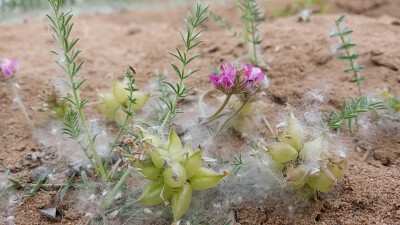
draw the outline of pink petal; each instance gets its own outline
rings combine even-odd
[[[220,78],[219,76],[219,80],[218,82],[224,89],[229,90],[231,87],[232,89],[233,84],[233,80],[231,78],[224,74],[221,74]]]
[[[19,65],[19,61],[17,60],[12,60],[10,64],[10,68],[15,71],[16,70],[18,69]]]
[[[218,77],[217,75],[211,74],[209,75],[211,83],[217,88],[219,88]]]
[[[11,70],[7,67],[3,67],[2,65],[2,73],[3,73],[5,77],[12,76],[13,75]]]

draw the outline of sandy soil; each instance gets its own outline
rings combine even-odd
[[[312,202],[300,212],[291,212],[275,204],[258,207],[245,206],[237,212],[238,223],[246,224],[398,224],[400,220],[400,142],[374,126],[359,135],[345,139],[350,161],[348,171],[332,191],[321,196],[317,202]],[[83,51],[79,60],[86,60],[82,75],[89,80],[82,89],[85,97],[96,98],[96,90],[108,90],[109,83],[105,76],[109,73],[121,74],[128,65],[136,67],[138,86],[146,86],[154,71],[167,69],[170,75],[174,73],[168,64],[166,51],[182,46],[176,27],[183,26],[181,21],[187,7],[170,11],[133,11],[115,15],[85,15],[74,19],[75,29],[73,35],[82,38],[77,47]],[[323,111],[326,115],[332,106],[338,109],[345,98],[357,95],[356,85],[347,82],[349,75],[342,73],[346,63],[335,60],[330,47],[338,42],[327,35],[340,14],[314,16],[310,23],[298,23],[294,17],[265,21],[260,26],[262,40],[261,49],[262,59],[271,66],[268,76],[271,80],[270,92],[300,109],[309,100],[308,93],[314,89],[323,89],[326,93]],[[334,1],[334,12],[345,11],[364,15],[349,15],[346,22],[355,31],[351,39],[358,44],[356,49],[361,55],[359,63],[365,65],[363,89],[365,93],[372,93],[378,88],[386,87],[400,95],[400,38],[400,17],[396,1],[377,1],[360,6],[353,1]],[[29,107],[41,104],[38,96],[49,80],[63,75],[52,61],[54,57],[47,51],[54,48],[46,20],[27,24],[0,25],[0,55],[20,60],[21,66],[16,79],[20,86],[19,92]],[[12,176],[16,177],[29,169],[22,167],[21,158],[39,145],[39,141],[32,138],[29,126],[25,123],[22,115],[12,102],[12,96],[4,79],[0,77],[0,150],[0,167],[16,169]],[[233,60],[245,54],[245,49],[236,38],[230,37],[229,33],[210,22],[205,25],[203,50],[215,45],[219,48],[214,52],[205,52],[191,66],[204,68],[189,80],[187,85],[195,85],[200,90],[207,90],[209,86],[208,74],[211,67],[218,67],[220,60]],[[39,192],[34,198],[26,197],[21,206],[15,210],[16,224],[51,224],[59,222],[50,221],[36,211],[50,203],[54,193]],[[78,224],[85,220],[83,213],[75,210],[66,204],[62,224]],[[213,10],[221,13],[237,26],[236,11],[233,6],[213,6]],[[43,127],[50,123],[49,119],[37,112],[28,110],[36,126]],[[272,105],[269,115],[272,121],[278,120],[274,116],[282,107],[266,96],[264,101]],[[94,109],[87,109],[88,116],[100,116]],[[368,149],[372,154],[364,162],[363,158]],[[4,212],[0,216],[7,217]],[[372,18],[365,15],[377,16]]]

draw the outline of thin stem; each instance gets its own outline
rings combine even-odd
[[[351,56],[350,52],[349,52],[348,48],[344,48],[345,51],[347,56],[350,63],[351,68],[354,74],[355,80],[357,84],[359,95],[360,96],[362,96],[361,87],[360,87],[361,85],[359,79],[358,72],[356,72],[355,68],[354,63],[350,56]],[[340,38],[343,45],[344,47],[346,44],[346,40],[345,42],[344,37],[341,33],[340,27],[338,22],[335,23],[338,30],[338,34]]]
[[[112,200],[117,193],[121,187],[124,181],[130,173],[130,169],[128,168],[127,168],[123,175],[122,175],[120,179],[111,191],[102,201],[101,206],[103,210],[105,210],[109,208],[112,203]]]
[[[95,169],[100,175],[103,181],[109,181],[109,177],[107,175],[100,158],[94,144],[94,141],[90,133],[82,110],[82,106],[79,95],[75,80],[75,65],[72,58],[66,57],[66,68],[65,72],[68,74],[71,88],[73,93],[74,98],[74,102],[80,118],[82,127],[83,127],[87,137],[89,145],[92,150],[96,163],[96,165],[92,165]],[[59,14],[59,10],[61,2],[59,0],[57,3],[53,0],[54,1],[50,1],[55,15],[55,23],[57,31],[56,33],[59,38],[60,43],[60,47],[62,51],[64,56],[68,56],[69,52],[67,48],[68,44],[68,38],[69,32],[67,32],[68,22],[65,24],[61,24],[65,21],[62,13],[62,23]],[[68,28],[72,30],[72,25]]]
[[[208,117],[207,116],[207,120],[210,120],[216,117],[225,107],[229,101],[232,95],[233,94],[229,94],[227,95],[226,96],[226,97],[224,101],[217,111],[213,114]]]
[[[169,120],[172,114],[172,112],[176,105],[178,100],[179,96],[177,93],[176,95],[173,102],[172,107],[173,105],[172,110],[169,110],[169,111],[159,129],[161,132],[163,128]],[[183,80],[181,78],[180,83],[181,85],[183,81]]]
[[[15,88],[15,84],[8,79],[6,79],[8,84],[9,84],[11,90],[23,114],[31,129],[34,130],[34,128],[35,128],[33,123],[29,116],[23,103]]]
[[[248,99],[244,101],[240,107],[221,125],[214,137],[215,138],[219,135],[223,128],[227,125],[230,120],[234,117],[245,107],[248,102],[249,102],[250,98],[248,98]]]

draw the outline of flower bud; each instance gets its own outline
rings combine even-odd
[[[139,204],[150,205],[155,205],[160,203],[170,198],[172,194],[170,187],[166,185],[164,185],[164,181],[163,180],[159,180],[154,182],[152,181],[147,184],[143,189],[143,191],[141,197],[135,202]]]
[[[299,121],[293,116],[292,116],[289,121],[288,124],[287,129],[282,138],[282,141],[289,144],[294,148],[299,151],[301,147],[303,136],[303,130],[301,126]]]
[[[187,179],[189,179],[196,174],[201,166],[201,153],[202,152],[198,151],[194,153],[189,157],[184,165],[185,171],[186,171]]]
[[[276,143],[275,143],[266,147],[268,151],[268,152],[273,160],[279,163],[285,163],[294,160],[298,157],[298,153],[296,149],[295,149],[290,145],[284,142],[278,142]]]
[[[328,192],[329,191],[333,188],[335,180],[334,181],[334,177],[331,177],[328,173],[327,175],[327,171],[319,171],[315,173],[310,175],[308,180],[307,183],[308,186],[318,191],[324,192]]]
[[[181,164],[177,163],[173,163],[170,167],[166,168],[163,173],[163,176],[167,185],[173,188],[177,188],[183,186],[183,185],[186,181],[187,177],[185,169]]]
[[[178,221],[181,217],[189,208],[191,202],[192,194],[193,191],[190,185],[191,184],[186,183],[180,188],[179,188],[178,192],[174,192],[172,195],[172,209],[174,217],[174,221]]]
[[[219,174],[212,170],[207,168],[201,167],[200,167],[196,174],[190,179],[190,184],[193,190],[198,190],[211,188],[218,184],[218,183],[225,175],[223,174]]]
[[[300,188],[304,186],[308,179],[308,171],[305,165],[297,165],[299,166],[295,167],[292,165],[291,165],[285,169],[284,173],[286,174],[286,178],[287,184],[291,187],[296,189]]]

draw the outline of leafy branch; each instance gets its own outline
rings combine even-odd
[[[354,31],[350,30],[348,26],[346,26],[342,29],[340,28],[340,24],[342,23],[346,16],[347,15],[342,15],[339,19],[335,21],[336,26],[337,30],[331,34],[331,37],[340,37],[341,43],[339,47],[338,46],[337,51],[341,51],[344,50],[346,54],[347,55],[338,56],[338,58],[336,59],[343,60],[347,60],[350,67],[350,68],[343,71],[346,73],[353,73],[354,75],[354,79],[348,82],[357,83],[359,95],[361,96],[362,95],[361,88],[361,82],[366,79],[360,75],[360,73],[364,68],[364,66],[359,66],[357,62],[354,61],[361,56],[359,55],[361,54],[356,54],[352,48],[356,46],[356,44],[355,43],[351,43],[351,39],[349,35]],[[349,36],[346,42],[345,37],[345,36]]]
[[[338,129],[338,130],[347,128],[342,124],[347,121],[348,126],[352,134],[353,132],[353,126],[352,128],[353,122],[356,126],[358,123],[359,114],[365,112],[372,110],[376,111],[379,110],[387,109],[386,105],[382,102],[368,102],[367,96],[361,96],[357,101],[353,98],[345,100],[343,104],[342,111],[338,114],[333,108],[330,114],[327,121],[328,125],[331,129]]]
[[[164,127],[171,117],[181,112],[180,110],[175,108],[179,98],[184,98],[188,95],[186,94],[194,87],[188,88],[185,87],[183,81],[201,69],[198,69],[185,71],[187,65],[192,61],[200,55],[196,53],[191,56],[189,55],[189,51],[204,41],[199,40],[203,30],[197,31],[196,32],[196,28],[202,24],[207,17],[204,15],[209,6],[208,4],[204,9],[199,1],[196,6],[195,14],[194,19],[190,12],[188,13],[187,17],[184,21],[186,29],[186,34],[185,36],[180,28],[179,31],[183,42],[185,46],[185,50],[182,51],[176,48],[176,53],[172,52],[167,52],[171,55],[177,59],[182,63],[181,68],[178,68],[171,60],[169,62],[176,73],[179,77],[179,82],[174,85],[168,81],[164,81],[173,91],[175,93],[175,97],[173,101],[164,98],[160,98],[167,107],[169,111],[165,117],[160,127],[160,131]]]
[[[208,15],[212,20],[213,21],[217,23],[220,28],[227,29],[230,33],[231,31],[232,36],[239,38],[240,38],[240,34],[232,29],[232,26],[227,22],[225,18],[224,18],[220,15],[210,10],[208,10]]]
[[[111,145],[111,146],[105,161],[104,167],[108,167],[108,162],[113,149],[113,148],[117,146],[117,143],[121,135],[124,131],[128,130],[130,129],[126,126],[129,120],[134,114],[132,110],[132,104],[136,104],[136,98],[133,97],[133,92],[140,90],[136,88],[135,89],[134,85],[136,81],[137,80],[133,79],[133,74],[136,74],[134,68],[130,66],[128,71],[125,74],[125,76],[128,80],[127,87],[125,88],[129,93],[128,98],[127,96],[128,104],[127,108],[121,107],[121,109],[126,115],[123,123],[122,124],[117,121],[118,124],[120,128],[118,133],[115,139]]]
[[[96,136],[92,136],[88,128],[82,109],[89,100],[85,98],[81,99],[78,90],[87,79],[80,80],[82,79],[76,77],[78,73],[82,68],[84,62],[77,64],[75,59],[82,52],[74,47],[79,40],[79,38],[74,38],[70,39],[70,35],[74,24],[70,22],[73,16],[71,10],[66,13],[59,11],[63,3],[63,0],[48,0],[53,10],[54,16],[47,15],[47,16],[51,22],[50,26],[54,32],[52,35],[54,41],[61,51],[62,52],[50,51],[54,54],[60,57],[60,61],[55,61],[60,67],[69,77],[69,81],[64,81],[67,86],[71,88],[73,94],[73,98],[66,97],[64,98],[73,105],[74,109],[67,114],[70,118],[63,131],[65,133],[78,142],[85,153],[96,172],[99,174],[104,181],[108,181],[109,179],[104,168],[101,160],[95,147],[94,143]],[[89,143],[89,147],[85,147],[77,138],[77,134],[79,121],[83,129]],[[92,152],[92,156],[87,153],[90,146]],[[92,159],[94,156],[95,162]]]
[[[245,35],[244,40],[247,45],[251,63],[257,66],[258,65],[257,54],[257,46],[263,41],[260,39],[258,27],[260,18],[259,6],[256,0],[237,0],[237,5],[240,10],[242,14],[241,16],[241,20],[244,26],[245,30]]]
[[[232,174],[235,175],[237,174],[242,167],[243,165],[242,156],[240,153],[239,156],[235,155],[234,156],[234,162],[232,164],[233,168],[234,167],[232,171]]]

